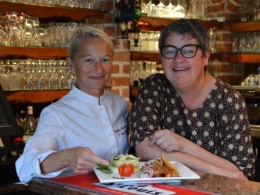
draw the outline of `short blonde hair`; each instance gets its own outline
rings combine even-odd
[[[111,49],[112,53],[113,56],[114,54],[114,45],[110,37],[103,31],[97,28],[89,26],[85,26],[85,27],[79,29],[72,35],[68,50],[68,57],[73,61],[74,61],[75,55],[78,51],[78,47],[80,40],[85,39],[89,39],[96,38],[100,39],[104,41],[108,44]]]

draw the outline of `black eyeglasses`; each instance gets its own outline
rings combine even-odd
[[[201,47],[200,45],[192,44],[187,44],[180,48],[174,47],[176,46],[168,45],[167,45],[160,47],[161,54],[164,55],[162,56],[168,59],[171,59],[176,57],[178,53],[178,51],[180,51],[183,57],[188,58],[192,58],[196,55],[198,48],[202,48]]]

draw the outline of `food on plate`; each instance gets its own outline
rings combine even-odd
[[[143,164],[143,165],[140,169],[140,163],[139,158],[131,154],[121,154],[117,156],[110,159],[110,165],[106,166],[106,165],[97,164],[97,165],[96,169],[100,170],[105,173],[109,174],[112,173],[116,173],[123,177],[129,177],[133,174],[136,173],[140,173],[140,177],[142,178],[153,177],[180,177],[177,167],[175,166],[170,162],[163,156],[160,157],[162,158],[157,158],[149,161]]]
[[[149,161],[142,166],[140,170],[141,172],[141,176],[142,178],[147,177],[178,177],[180,176],[176,167],[172,164],[163,156],[160,157],[162,158],[158,158]]]
[[[111,166],[115,166],[118,167],[123,164],[125,163],[126,164],[132,164],[134,168],[134,173],[135,173],[139,172],[140,164],[139,158],[138,158],[135,156],[131,154],[121,154],[119,155],[110,159],[111,163],[110,161],[111,165]]]
[[[125,163],[121,165],[118,167],[118,172],[120,175],[121,176],[126,177],[130,177],[134,172],[134,167],[131,163],[127,164]]]
[[[177,167],[175,166],[170,162],[163,156],[161,156],[161,160],[163,161],[163,165],[168,168],[168,169],[177,171]]]
[[[117,156],[112,158],[111,159],[110,165],[106,166],[108,165],[97,164],[96,169],[97,169],[105,173],[109,174],[113,173],[117,173],[121,175],[122,176],[128,177],[132,175],[134,173],[139,172],[140,163],[139,158],[131,154],[121,154]]]

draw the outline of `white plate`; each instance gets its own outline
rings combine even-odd
[[[94,167],[94,171],[98,178],[101,183],[114,183],[125,182],[130,183],[128,182],[139,183],[163,183],[176,182],[180,182],[181,180],[196,179],[200,179],[200,176],[198,175],[187,167],[179,162],[175,161],[170,161],[172,164],[176,166],[179,172],[180,176],[181,177],[162,177],[144,178],[140,178],[140,173],[136,173],[132,175],[130,176],[132,177],[122,177],[118,174],[114,173],[110,174],[105,173],[95,168]],[[140,166],[141,168],[144,163],[145,162],[140,162]]]

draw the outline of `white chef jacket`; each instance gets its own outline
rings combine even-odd
[[[127,105],[124,99],[120,96],[114,93],[105,90],[103,95],[99,98],[87,94],[73,86],[68,94],[58,101],[44,108],[40,116],[40,117],[35,134],[27,140],[23,153],[16,162],[16,172],[21,182],[27,182],[34,177],[43,177],[48,178],[57,176],[65,169],[47,174],[42,174],[40,168],[40,163],[49,155],[54,152],[69,148],[81,146],[82,147],[88,147],[98,156],[109,161],[113,157],[119,154],[127,153],[129,149],[127,135],[129,120],[129,115]]]

